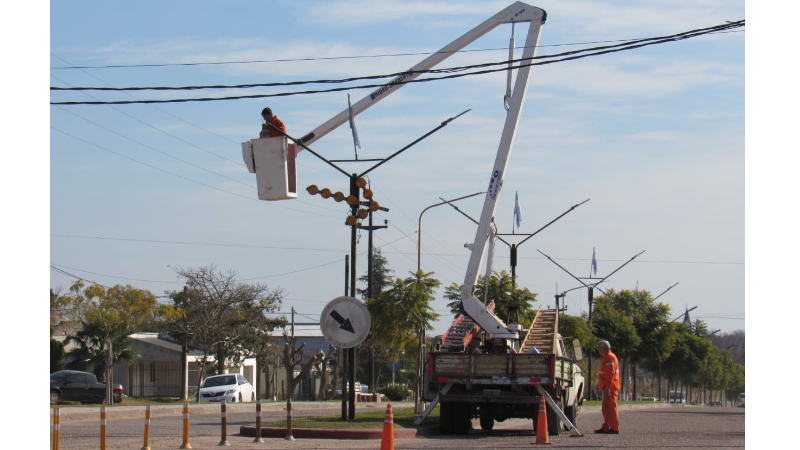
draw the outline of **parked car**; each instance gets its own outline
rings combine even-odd
[[[98,382],[95,375],[87,372],[67,370],[62,370],[50,374],[50,405],[58,404],[63,401],[79,401],[83,403],[105,403],[106,397],[106,384]],[[113,399],[114,403],[118,403],[122,401],[123,395],[123,387],[119,384],[113,384]]]
[[[735,401],[735,406],[738,407],[745,407],[745,393],[741,393]]]
[[[243,375],[237,374],[222,374],[208,377],[204,380],[199,391],[199,402],[206,402],[226,400],[226,402],[248,402],[255,401],[255,392],[252,385]]]

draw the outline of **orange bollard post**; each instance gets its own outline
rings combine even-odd
[[[226,401],[224,398],[221,402],[221,440],[218,446],[230,446],[230,444],[227,440],[227,429],[226,406]]]
[[[106,408],[104,404],[100,408],[100,450],[106,450]]]
[[[540,407],[538,415],[537,429],[536,436],[536,441],[531,444],[553,444],[549,439],[546,408],[545,397],[541,395],[540,400]]]
[[[53,450],[59,450],[60,426],[60,415],[59,408],[55,407],[53,410]]]
[[[182,444],[178,449],[193,449],[189,442],[189,405],[188,401],[183,403],[183,440]]]
[[[290,396],[287,401],[287,435],[284,440],[290,441],[294,441],[295,439],[292,434],[292,419],[291,400]]]
[[[261,404],[261,400],[259,397],[256,404],[256,436],[253,442],[256,443],[265,443],[261,436],[261,410],[262,412]]]
[[[151,404],[147,402],[146,407],[146,413],[144,433],[144,437],[143,446],[141,450],[150,450],[149,443],[150,420],[151,416]]]
[[[393,420],[392,404],[387,404],[387,408],[385,416],[383,429],[381,443],[381,450],[394,450],[394,443]]]

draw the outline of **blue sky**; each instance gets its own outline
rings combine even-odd
[[[582,200],[591,200],[519,247],[518,283],[539,294],[540,304],[553,305],[553,295],[579,284],[536,251],[541,250],[577,276],[588,277],[592,249],[596,247],[599,276],[607,275],[642,250],[646,252],[600,286],[617,289],[646,289],[655,295],[679,283],[659,300],[672,306],[674,317],[696,305],[691,317],[705,320],[711,330],[734,331],[745,327],[745,31],[703,37],[534,68],[497,211],[501,232],[511,232],[514,193],[518,191],[524,218],[520,233],[532,232]],[[160,294],[183,286],[172,268],[211,265],[238,272],[239,278],[286,290],[285,307],[315,318],[327,302],[343,293],[344,259],[350,248],[345,206],[300,192],[297,201],[258,202],[254,177],[242,164],[240,143],[258,136],[261,108],[270,105],[295,137],[303,135],[347,107],[346,92],[259,99],[150,105],[50,106],[49,262],[65,271],[108,286],[122,282]],[[123,3],[78,1],[50,3],[50,86],[147,86],[228,85],[351,77],[399,72],[410,67],[507,6],[512,2],[356,1],[299,2],[209,1],[137,2],[136,8]],[[357,117],[363,158],[385,157],[466,109],[471,111],[369,175],[376,199],[391,210],[375,217],[390,228],[375,232],[374,239],[399,278],[415,269],[419,212],[433,203],[485,190],[503,126],[504,73],[409,85]],[[545,1],[531,4],[547,10],[538,56],[600,45],[595,42],[667,35],[745,18],[744,2],[706,0],[657,2]],[[469,255],[463,244],[474,239],[474,225],[446,205],[426,212],[423,221],[422,267],[447,284],[462,283]],[[438,67],[448,67],[506,60],[511,27],[502,25],[480,39]],[[304,151],[298,159],[298,183],[346,191],[347,179]],[[352,141],[346,124],[315,143],[312,149],[331,159],[352,158]],[[140,91],[129,94],[141,99],[261,94],[288,91],[283,87],[201,92]],[[50,101],[131,100],[127,93],[50,93]],[[252,64],[75,69],[61,67],[247,61],[292,60]],[[585,289],[567,294],[568,313],[577,314],[587,309]],[[451,320],[441,295],[433,305],[442,316],[435,332],[444,333]],[[65,291],[74,279],[51,270],[50,288]],[[509,270],[508,249],[499,242],[493,268]],[[464,212],[479,217],[483,195],[459,203]],[[366,232],[359,242],[358,275],[366,272]],[[515,28],[516,45],[522,45],[527,26]],[[373,89],[350,90],[354,103]],[[403,53],[411,56],[322,59]],[[367,166],[343,165],[350,172]]]

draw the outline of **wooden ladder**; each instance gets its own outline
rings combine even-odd
[[[441,347],[447,348],[457,352],[467,348],[474,337],[480,330],[480,326],[467,316],[460,314],[455,320],[443,337]],[[494,311],[495,307],[494,300],[487,305],[487,310]]]
[[[527,353],[534,345],[540,354],[554,354],[557,337],[558,323],[558,317],[557,310],[553,309],[544,310],[540,307],[532,323],[527,335],[521,348],[519,353]]]

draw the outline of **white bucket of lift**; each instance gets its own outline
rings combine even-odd
[[[251,173],[256,173],[258,197],[261,200],[277,200],[297,198],[296,153],[294,144],[289,144],[287,137],[274,137],[272,138],[255,139],[242,143],[242,150],[244,162]]]

